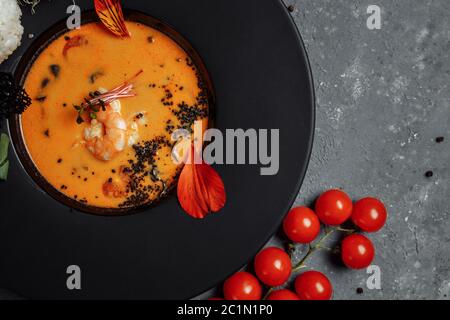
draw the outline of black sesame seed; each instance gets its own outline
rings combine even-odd
[[[69,36],[65,36],[64,38],[67,42],[68,40],[69,42],[70,38]]]
[[[434,174],[433,171],[430,170],[425,173],[425,177],[429,178],[433,177]]]
[[[50,136],[49,129],[48,129],[44,131],[44,135],[48,137]]]
[[[444,142],[444,137],[442,136],[438,137],[437,136],[436,141],[437,143],[441,143]]]
[[[360,287],[356,289],[356,293],[359,294],[363,294],[364,291],[363,288]]]
[[[62,159],[60,157],[57,161],[57,163],[61,163],[62,161]]]
[[[133,146],[134,154],[134,158],[128,160],[128,166],[120,169],[121,172],[126,173],[129,178],[126,188],[126,200],[120,204],[119,207],[133,207],[148,204],[151,197],[157,196],[156,201],[164,196],[170,188],[168,184],[177,179],[182,169],[177,169],[176,173],[166,181],[162,180],[157,173],[159,172],[157,162],[160,158],[157,153],[163,148],[172,148],[172,142],[163,136],[159,136],[151,140],[141,142]],[[170,121],[166,123],[166,131],[172,131],[176,128],[181,128],[190,130],[195,120],[207,117],[209,101],[208,89],[199,72],[190,58],[186,57],[186,64],[196,70],[197,84],[200,91],[192,105],[182,101],[174,105],[173,96],[167,85],[158,86],[150,83],[148,87],[156,87],[164,89],[164,95],[161,100],[162,104],[168,106],[171,111],[178,120],[176,125]],[[149,176],[156,183],[149,185],[146,182]],[[179,84],[174,86],[181,91],[185,88]],[[147,128],[147,123],[143,125]]]

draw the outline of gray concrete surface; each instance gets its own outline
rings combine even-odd
[[[302,188],[295,205],[311,204],[324,189],[341,187],[355,199],[369,195],[379,197],[386,203],[390,215],[386,228],[381,232],[370,236],[376,247],[377,256],[374,263],[381,268],[381,290],[370,290],[365,286],[368,275],[365,271],[349,271],[327,252],[320,252],[310,260],[308,267],[322,271],[330,277],[335,289],[334,299],[449,299],[450,295],[450,105],[450,2],[446,0],[411,0],[407,1],[379,0],[284,0],[287,6],[294,5],[293,16],[305,42],[311,63],[317,93],[317,117],[316,138],[311,162]],[[372,3],[382,8],[382,30],[371,31],[366,27],[367,8]],[[305,251],[305,247],[298,246],[296,254],[297,260]],[[280,245],[283,238],[275,237],[270,244]],[[437,136],[445,136],[443,144],[434,142]],[[435,176],[427,179],[424,174],[431,169]],[[362,295],[355,292],[359,287],[365,291]],[[215,293],[210,291],[204,297]]]
[[[314,260],[313,267],[322,270],[330,276],[335,288],[335,298],[396,299],[448,299],[450,292],[450,106],[450,2],[446,0],[382,1],[286,0],[287,4],[295,6],[294,17],[306,44],[314,74],[317,96],[317,129],[312,161],[296,204],[310,203],[322,190],[332,187],[342,187],[355,199],[369,195],[377,196],[385,202],[390,214],[387,227],[381,233],[370,236],[376,245],[377,255],[375,262],[382,270],[382,290],[364,290],[364,295],[357,295],[354,288],[365,287],[367,273],[350,271],[331,265],[323,255]],[[382,8],[382,30],[370,31],[366,26],[367,6],[375,3]],[[430,169],[435,173],[431,179],[423,175]],[[439,135],[447,139],[442,143],[434,142]]]

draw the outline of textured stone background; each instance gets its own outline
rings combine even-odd
[[[316,137],[311,163],[296,205],[311,204],[321,191],[334,187],[344,188],[354,199],[369,195],[380,197],[387,205],[390,215],[387,227],[379,234],[371,235],[377,250],[376,265],[380,266],[382,273],[382,290],[368,290],[365,284],[368,276],[365,271],[350,271],[342,267],[338,260],[327,252],[320,252],[313,257],[308,266],[326,273],[334,284],[336,299],[449,299],[450,293],[450,126],[450,92],[448,86],[450,79],[450,2],[446,0],[411,0],[407,1],[381,0],[360,1],[342,0],[285,0],[286,5],[294,5],[295,9],[292,13],[305,42],[310,57],[317,95],[317,120]],[[366,9],[371,3],[382,7],[382,30],[371,31],[366,28]],[[275,237],[270,244],[282,245],[282,237]],[[431,169],[435,175],[431,178],[425,178],[424,173]],[[446,140],[439,144],[434,141],[437,136],[444,136]],[[295,254],[300,258],[305,248],[299,246]],[[365,289],[363,294],[356,294],[357,287]],[[204,298],[214,294],[213,290],[198,298]],[[0,291],[0,298],[12,296]]]
[[[344,268],[338,260],[327,252],[319,252],[307,265],[329,275],[335,289],[334,299],[450,299],[450,126],[450,93],[448,85],[450,81],[450,2],[446,0],[412,0],[408,1],[378,0],[355,1],[345,0],[284,0],[287,6],[294,5],[293,16],[305,42],[311,63],[317,95],[317,122],[315,143],[311,162],[303,186],[295,204],[300,205],[311,204],[323,190],[336,187],[343,188],[355,199],[370,195],[381,198],[387,206],[390,215],[387,227],[381,232],[370,236],[376,246],[377,256],[374,263],[382,269],[382,290],[368,290],[366,286],[367,275],[365,271],[351,271]],[[373,31],[366,28],[367,7],[373,3],[382,8],[382,29]],[[281,245],[283,237],[275,237],[270,244]],[[306,249],[298,246],[296,256],[300,258]],[[433,178],[426,178],[424,173],[430,170],[434,172]],[[434,142],[439,135],[447,139],[442,143]],[[356,294],[357,287],[365,289],[363,294]],[[214,290],[201,297],[212,295]]]

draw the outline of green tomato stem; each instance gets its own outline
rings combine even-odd
[[[274,291],[274,287],[269,287],[267,291],[262,299],[263,300],[267,300],[268,296]]]
[[[308,251],[304,257],[296,264],[292,270],[293,274],[299,271],[306,266],[305,265],[305,264],[308,259],[317,251],[321,249],[330,249],[323,246],[322,245],[330,235],[334,233],[336,230],[340,231],[339,229],[331,228],[326,230],[325,234],[319,240],[316,244],[312,245],[310,243],[308,250]]]

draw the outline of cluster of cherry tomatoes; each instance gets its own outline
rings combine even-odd
[[[284,220],[283,225],[284,232],[293,243],[310,244],[310,248],[316,248],[312,244],[320,234],[321,228],[321,223],[327,227],[328,232],[337,230],[350,233],[343,239],[340,248],[340,253],[344,264],[350,269],[362,269],[368,267],[373,261],[375,254],[374,246],[370,239],[361,234],[353,233],[357,230],[344,229],[339,226],[350,220],[359,230],[369,233],[377,232],[385,225],[387,217],[386,208],[380,200],[373,198],[365,198],[353,203],[347,194],[339,190],[329,190],[320,195],[316,202],[315,211],[305,207],[298,207],[291,210]],[[260,282],[270,288],[280,287],[288,281],[292,273],[300,269],[292,267],[291,258],[284,250],[276,247],[268,247],[260,252],[254,259],[254,268],[256,277],[249,272],[241,271],[236,273],[226,280],[223,287],[224,296],[226,300],[261,300],[263,288]],[[323,273],[316,271],[306,271],[297,276],[294,284],[295,292],[287,289],[274,290],[270,289],[265,298],[269,300],[330,300],[334,291],[331,282]],[[222,298],[213,298],[210,300],[219,300]]]

